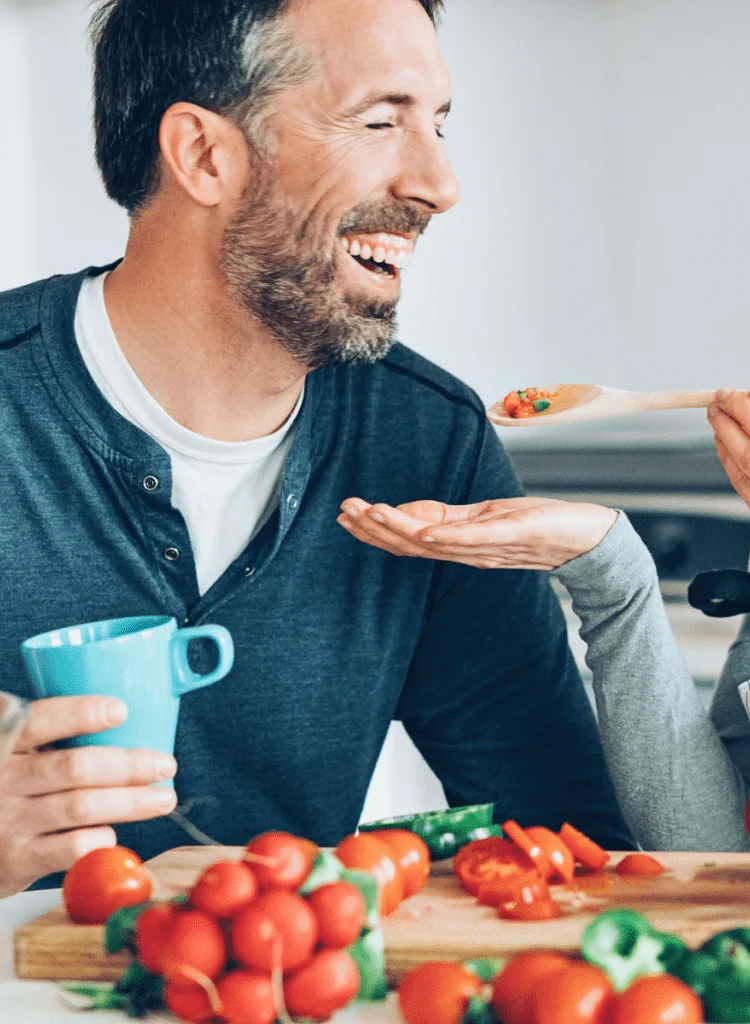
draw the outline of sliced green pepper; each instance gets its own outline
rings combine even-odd
[[[673,967],[671,972],[692,987],[703,1001],[707,1019],[717,1024],[750,1024],[750,928],[738,928],[715,935],[696,952],[686,954]]]
[[[656,931],[647,918],[630,909],[622,908],[607,911],[601,914],[588,925],[582,937],[581,948],[584,958],[605,970],[617,991],[622,991],[640,976],[663,973],[689,951],[688,947],[676,935]]]
[[[396,828],[412,831],[423,839],[429,848],[432,859],[437,860],[452,858],[463,846],[476,839],[502,835],[502,829],[493,823],[494,804],[484,804],[398,817],[360,825],[360,831],[368,832],[380,829]]]
[[[533,404],[535,411],[538,413],[546,410],[550,408],[551,404],[550,400],[546,399],[535,400]]]

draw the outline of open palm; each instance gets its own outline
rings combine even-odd
[[[601,542],[616,521],[618,512],[602,506],[540,498],[516,498],[492,500],[464,506],[452,506],[432,501],[418,501],[394,508],[383,504],[372,505],[358,498],[351,498],[342,503],[342,514],[337,521],[359,540],[399,556],[422,557],[457,562],[480,568],[551,570],[591,550]]]

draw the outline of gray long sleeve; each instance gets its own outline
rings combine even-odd
[[[623,512],[605,540],[591,552],[564,565],[555,574],[571,594],[574,610],[582,622],[581,635],[588,646],[586,661],[593,674],[593,686],[604,749],[623,815],[642,848],[655,850],[750,851],[744,824],[746,789],[739,767],[750,782],[750,723],[735,689],[732,703],[732,681],[750,678],[750,626],[745,626],[744,641],[733,648],[714,708],[714,717],[728,745],[726,749],[706,714],[671,630],[660,593],[654,561]]]

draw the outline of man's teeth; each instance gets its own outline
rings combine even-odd
[[[382,246],[378,246],[373,249],[371,245],[355,239],[351,241],[346,238],[341,238],[342,248],[353,257],[359,257],[364,260],[371,260],[377,263],[384,263],[403,270],[409,266],[410,258],[409,253],[404,250],[398,252],[393,249],[386,249]]]

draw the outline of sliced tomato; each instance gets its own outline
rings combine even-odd
[[[557,833],[545,827],[535,826],[525,830],[527,836],[538,845],[552,866],[552,871],[549,877],[551,881],[559,881],[563,883],[571,882],[575,873],[575,860],[570,850]]]
[[[548,880],[554,874],[554,869],[546,853],[534,839],[512,819],[502,825],[503,832],[521,851],[525,853],[542,876]]]
[[[608,852],[584,834],[568,823],[564,823],[560,831],[560,837],[571,852],[577,862],[583,866],[595,871],[602,870],[610,860],[610,856]]]
[[[457,874],[457,869],[462,863],[475,857],[479,854],[497,856],[501,858],[517,858],[519,852],[516,846],[507,839],[495,836],[475,840],[462,847],[453,859],[453,868]]]
[[[502,847],[497,845],[476,850],[470,855],[466,855],[459,862],[458,857],[454,860],[454,869],[466,891],[475,896],[483,886],[501,883],[510,876],[533,870],[534,866],[524,854],[505,840],[493,839],[493,844],[504,843]],[[480,844],[490,840],[479,840]]]
[[[524,898],[525,890],[520,899],[515,899],[498,907],[498,916],[508,920],[528,922],[550,920],[560,918],[562,914],[559,905],[550,896],[528,900]]]
[[[481,885],[476,895],[479,903],[483,905],[497,907],[507,902],[518,899],[525,888],[529,889],[539,898],[544,896],[549,897],[549,888],[546,882],[536,870],[522,871],[507,876],[503,879],[498,879],[493,882],[487,882]]]
[[[656,858],[644,853],[636,853],[628,855],[619,862],[615,868],[615,872],[620,875],[626,876],[649,877],[655,877],[663,874],[666,869]]]

